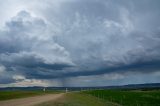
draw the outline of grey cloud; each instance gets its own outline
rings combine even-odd
[[[148,74],[159,71],[160,65],[160,61],[150,61],[146,62],[139,62],[129,65],[125,65],[110,67],[103,66],[102,68],[102,66],[97,68],[98,69],[91,69],[93,70],[88,69],[88,70],[83,68],[79,68],[78,71],[71,71],[57,72],[53,74],[51,71],[47,71],[44,73],[33,73],[28,75],[28,77],[32,78],[34,77],[42,79],[46,79],[59,78],[64,78],[73,77],[84,76],[101,75],[105,74],[118,73],[123,74],[127,72],[132,72],[144,74],[148,73]]]
[[[56,43],[54,41],[48,34],[47,24],[41,19],[36,17],[32,17],[29,13],[25,11],[21,11],[14,17],[10,21],[6,23],[6,30],[1,30],[0,37],[1,50],[0,51],[0,64],[5,66],[6,68],[6,72],[10,73],[15,74],[17,73],[26,75],[26,73],[35,73],[35,77],[36,76],[36,72],[30,70],[38,69],[39,68],[44,70],[42,71],[48,70],[50,70],[49,69],[53,71],[52,73],[56,70],[61,70],[68,67],[72,67],[74,65],[71,60],[69,56],[69,53],[62,47]],[[5,74],[3,78],[2,76],[1,79],[6,78],[8,83],[15,80],[12,78],[9,79]]]
[[[75,72],[67,73],[61,76],[84,76],[100,74],[104,74],[110,72],[122,72],[119,70],[127,71],[136,70],[143,73],[159,71],[159,42],[160,44],[159,37],[159,29],[160,23],[158,23],[159,13],[159,9],[157,4],[155,4],[159,2],[146,1],[142,1],[139,5],[139,2],[135,1],[125,1],[121,3],[112,1],[93,2],[89,2],[79,1],[80,2],[68,3],[62,5],[68,5],[60,9],[60,14],[56,15],[58,18],[58,22],[62,22],[62,33],[57,38],[57,42],[71,52],[70,54],[74,62],[79,65],[79,72]],[[92,7],[94,4],[97,11],[92,11],[94,10]],[[68,16],[65,20],[64,18],[66,13]],[[96,12],[100,10],[102,12]],[[100,9],[97,8],[100,7]]]
[[[33,68],[37,68],[37,67],[56,70],[60,69],[59,70],[64,68],[67,67],[71,67],[71,65],[63,63],[52,63],[54,64],[45,63],[45,61],[42,57],[38,57],[36,54],[32,53],[20,52],[22,53],[16,53],[6,54],[2,54],[0,57],[1,63],[6,66],[11,67],[16,67],[16,66],[20,67]]]
[[[14,82],[14,79],[12,77],[12,73],[8,73],[6,70],[6,67],[2,65],[0,65],[0,84],[5,84]]]
[[[6,23],[6,30],[0,30],[0,64],[8,66],[7,70],[10,70],[23,73],[26,78],[49,79],[66,79],[70,77],[100,75],[114,73],[119,73],[123,74],[127,72],[134,72],[144,74],[158,72],[160,68],[160,53],[160,25],[159,20],[160,16],[159,7],[159,1],[157,0],[153,1],[149,0],[134,1],[130,0],[120,0],[116,1],[110,0],[101,0],[103,1],[94,0],[90,1],[80,0],[73,1],[69,0],[52,1],[46,0],[47,1],[34,2],[38,8],[28,7],[28,10],[32,10],[31,13],[24,11],[22,11]],[[33,17],[32,13],[36,14],[37,17]],[[41,6],[45,3],[44,7]],[[39,16],[44,18],[38,18]]]

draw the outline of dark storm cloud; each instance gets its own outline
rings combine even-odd
[[[96,67],[101,61],[105,64],[107,68],[110,64],[115,65],[118,63],[127,64],[131,64],[135,62],[141,61],[145,61],[157,59],[159,56],[159,31],[158,26],[159,28],[159,23],[157,23],[159,13],[158,11],[146,11],[145,9],[151,8],[153,10],[159,10],[156,4],[148,1],[144,3],[137,4],[137,2],[131,1],[124,3],[116,2],[112,1],[100,2],[87,2],[81,1],[83,2],[78,2],[70,3],[67,9],[62,9],[60,13],[71,13],[67,16],[71,16],[69,25],[63,25],[68,29],[64,29],[66,33],[62,33],[62,36],[57,36],[57,42],[69,50],[72,57],[75,62],[83,67],[85,66]],[[98,5],[93,7],[97,9],[97,11],[102,9],[104,10],[100,12],[92,11],[92,6],[97,4]],[[141,9],[141,6],[145,12],[146,17],[143,16],[141,12],[143,10],[138,11],[137,8]],[[66,23],[69,21],[64,19],[63,20],[63,16],[59,15],[62,17],[62,23]],[[150,5],[150,3],[154,6],[147,7],[146,5]],[[150,24],[151,21],[156,23]],[[155,19],[156,20],[152,20],[152,18]],[[142,26],[144,24],[148,25]],[[79,5],[81,6],[76,6]]]
[[[125,74],[127,72],[143,73],[152,73],[157,71],[158,69],[159,71],[160,65],[160,60],[158,61],[154,61],[142,62],[138,62],[133,64],[127,65],[123,65],[115,67],[103,67],[96,69],[92,70],[88,70],[82,69],[80,69],[84,71],[80,71],[80,70],[76,72],[75,71],[69,72],[70,71],[66,72],[68,71],[60,72],[55,72],[53,75],[52,71],[49,71],[49,70],[44,73],[39,72],[41,71],[44,72],[44,70],[40,70],[40,68],[38,72],[35,71],[37,70],[38,69],[33,70],[36,72],[35,73],[28,73],[28,78],[34,78],[45,79],[62,78],[72,77],[83,76],[101,75],[105,74],[116,73]]]
[[[1,60],[1,64],[2,64],[8,67],[24,67],[29,69],[32,68],[38,68],[36,67],[42,68],[56,70],[60,70],[66,67],[71,67],[71,65],[63,63],[52,63],[54,64],[44,63],[46,62],[42,59],[44,58],[37,57],[36,54],[29,54],[25,53],[19,54],[12,53],[11,55],[9,54],[1,55],[0,60]]]
[[[130,72],[134,72],[144,74],[149,73],[159,72],[160,68],[160,21],[159,23],[160,15],[159,7],[160,3],[158,0],[153,1],[151,0],[116,0],[118,1],[110,0],[88,0],[90,1],[82,0],[71,0],[49,1],[50,0],[42,1],[34,1],[34,7],[30,4],[29,4],[24,0],[25,5],[30,11],[19,10],[18,14],[11,18],[10,21],[5,22],[5,28],[0,31],[0,65],[6,67],[6,72],[14,74],[18,73],[23,75],[29,79],[60,79],[72,77],[100,75],[114,73],[120,73],[127,76],[125,73]]]

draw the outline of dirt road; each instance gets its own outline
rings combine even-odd
[[[52,100],[56,100],[64,95],[64,93],[60,93],[62,94],[49,94],[41,96],[28,97],[28,98],[15,99],[4,101],[0,101],[0,106],[30,106],[34,105],[48,101]]]

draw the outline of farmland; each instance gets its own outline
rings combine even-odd
[[[103,100],[108,101],[119,104],[125,106],[160,106],[160,90],[143,91],[139,90],[126,90],[128,91],[122,90],[95,90],[93,91],[85,91],[84,93],[94,96]]]

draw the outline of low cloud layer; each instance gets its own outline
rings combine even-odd
[[[154,75],[160,71],[160,25],[159,21],[160,15],[159,9],[160,2],[157,0],[153,1],[149,0],[134,1],[130,0],[117,0],[119,1],[105,0],[100,1],[94,0],[90,1],[80,0],[61,0],[49,1],[35,0],[32,4],[26,0],[7,0],[0,3],[0,9],[2,23],[0,27],[0,86],[8,86],[12,84],[19,86],[31,86],[35,85],[50,86],[79,86],[85,86],[89,84],[91,86],[110,85],[136,83],[159,82],[159,76]],[[137,81],[133,79],[137,76]],[[17,75],[20,76],[17,81]],[[149,75],[151,79],[147,79]]]

